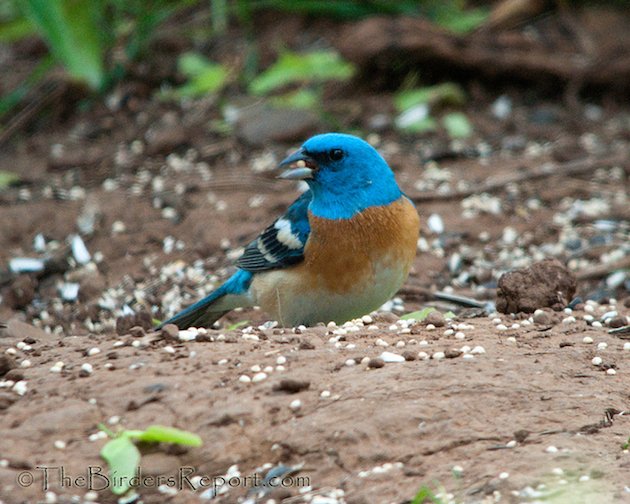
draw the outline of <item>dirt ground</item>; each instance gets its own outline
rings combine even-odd
[[[275,179],[275,164],[310,134],[332,128],[318,121],[305,133],[302,124],[286,123],[286,138],[265,141],[262,147],[238,127],[228,136],[214,128],[222,110],[213,100],[175,106],[136,90],[116,91],[106,100],[18,136],[0,152],[0,169],[19,172],[21,184],[0,192],[0,319],[9,326],[0,330],[0,498],[6,503],[118,501],[108,489],[89,491],[80,477],[105,465],[98,453],[107,440],[97,433],[101,421],[113,430],[160,424],[196,432],[205,442],[200,448],[142,446],[142,476],[174,476],[176,484],[147,480],[137,491],[143,503],[188,503],[204,501],[209,488],[190,489],[188,467],[215,484],[233,477],[212,502],[242,502],[271,467],[292,466],[292,477],[256,502],[406,503],[426,484],[446,503],[537,502],[587,503],[630,502],[630,456],[623,446],[630,436],[629,403],[630,344],[609,329],[628,323],[630,312],[629,237],[630,108],[615,101],[583,99],[578,105],[532,96],[527,90],[507,89],[500,95],[473,84],[466,110],[476,131],[469,140],[450,141],[442,131],[422,137],[395,132],[390,94],[340,85],[327,89],[324,109],[339,118],[339,128],[360,133],[382,151],[406,193],[417,202],[423,228],[415,266],[398,299],[367,319],[342,327],[278,328],[258,310],[235,311],[191,342],[150,331],[151,318],[163,319],[205,293],[229,274],[241,248],[285,209],[298,194],[298,187]],[[570,310],[511,316],[435,300],[431,293],[439,290],[493,303],[500,274],[547,257],[557,257],[578,275],[578,292]],[[430,305],[456,316],[439,327],[402,322],[398,317]],[[45,260],[43,272],[16,274],[8,271],[16,257]],[[403,356],[404,362],[381,362],[383,351]],[[79,235],[90,257],[72,248]],[[43,488],[45,468],[49,487]]]

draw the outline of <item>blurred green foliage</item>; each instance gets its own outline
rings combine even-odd
[[[187,83],[175,90],[174,95],[180,97],[196,98],[209,94],[216,94],[227,84],[229,75],[227,68],[217,63],[210,61],[201,55],[194,53],[186,53],[181,55],[178,61],[178,70],[188,79]]]

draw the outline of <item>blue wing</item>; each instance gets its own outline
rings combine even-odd
[[[303,260],[304,247],[310,232],[310,226],[308,220],[308,206],[312,199],[312,192],[309,190],[304,193],[290,206],[285,214],[268,227],[253,241],[246,247],[242,256],[238,259],[236,264],[239,268],[251,272],[257,272],[286,267],[297,263]]]

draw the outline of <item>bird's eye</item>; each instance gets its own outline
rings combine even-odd
[[[343,150],[339,149],[331,149],[329,152],[329,158],[333,161],[337,161],[341,160],[344,156],[344,154]]]

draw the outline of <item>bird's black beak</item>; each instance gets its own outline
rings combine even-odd
[[[317,169],[317,165],[314,159],[313,160],[303,148],[290,155],[281,162],[279,167],[290,166],[290,168],[277,177],[281,179],[294,180],[299,180],[312,179],[314,171]]]

